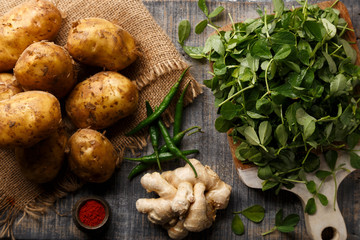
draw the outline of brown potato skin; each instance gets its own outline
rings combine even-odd
[[[78,84],[76,86],[69,95],[66,101],[66,112],[76,127],[81,128],[103,129],[115,123],[120,119],[128,116],[136,110],[138,101],[139,93],[134,83],[124,76],[116,72],[107,71],[98,73]]]
[[[118,158],[118,154],[109,140],[103,135],[95,130],[89,129],[80,129],[71,136],[68,142],[69,152],[68,160],[71,171],[84,180],[89,182],[100,183],[107,181],[111,177],[114,172]]]
[[[43,40],[53,40],[60,29],[62,19],[60,11],[50,2],[45,0],[30,0],[19,5],[10,10],[1,17],[0,18],[0,72],[11,70],[14,67],[17,60],[26,47],[35,42]]]
[[[56,131],[60,125],[61,121],[61,116],[60,103],[56,97],[49,93],[41,91],[28,91],[19,93],[7,100],[0,101],[0,147],[29,147],[48,137]]]
[[[105,68],[107,70],[116,71],[124,69],[136,60],[139,54],[137,50],[135,42],[132,36],[126,31],[119,26],[104,19],[98,18],[85,18],[73,23],[67,39],[67,49],[72,57],[82,63],[93,66],[97,66]]]
[[[3,100],[5,100],[10,98],[16,94],[21,92],[23,91],[22,88],[16,79],[15,76],[9,73],[0,73],[0,101]]]
[[[76,82],[74,75],[74,68],[73,61],[66,49],[51,42],[36,42],[27,47],[21,55],[16,63],[14,70],[14,75],[24,90],[40,90],[50,92],[58,98],[62,98],[70,92]]]
[[[45,183],[55,179],[62,167],[65,157],[65,149],[67,144],[68,136],[64,128],[60,127],[56,132],[49,137],[43,140],[29,148],[15,148],[15,156],[22,174],[26,178],[30,181],[37,183]]]

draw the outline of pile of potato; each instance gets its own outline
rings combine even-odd
[[[51,2],[44,0],[30,0],[12,9],[0,17],[0,147],[14,148],[17,161],[24,176],[33,182],[44,183],[53,180],[59,172],[66,157],[72,171],[86,181],[99,183],[108,180],[114,172],[118,154],[108,139],[97,130],[105,129],[118,121],[134,113],[137,107],[139,93],[135,84],[117,71],[124,69],[136,60],[139,54],[133,37],[119,26],[104,19],[96,18],[81,19],[73,23],[65,46],[59,46],[52,42],[60,30],[62,19],[60,11]],[[79,83],[74,66],[76,61],[88,65],[102,67],[104,71],[98,73]],[[62,123],[62,114],[66,114],[78,129],[70,138]]]

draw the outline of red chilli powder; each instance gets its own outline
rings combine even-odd
[[[87,200],[84,205],[82,205],[79,211],[79,218],[82,223],[88,226],[90,226],[94,227],[102,223],[105,217],[105,207],[99,202],[95,200]]]

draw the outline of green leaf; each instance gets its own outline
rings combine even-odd
[[[347,136],[347,144],[350,150],[351,149],[352,149],[359,143],[360,139],[360,134],[359,134],[355,132],[351,133],[351,134]]]
[[[273,111],[272,102],[266,98],[261,98],[263,99],[258,99],[256,102],[256,110],[263,114],[269,114]]]
[[[282,209],[278,210],[278,211],[275,216],[275,226],[278,226],[282,225],[283,221],[283,209]]]
[[[182,45],[183,45],[185,40],[189,37],[190,33],[191,25],[190,27],[190,22],[187,20],[183,20],[179,23],[178,30],[178,38],[179,38],[178,42]]]
[[[304,25],[304,29],[307,34],[310,38],[314,39],[319,42],[321,42],[323,39],[326,33],[326,31],[322,23],[320,23],[313,21],[305,21]]]
[[[276,17],[282,16],[284,9],[284,4],[283,0],[272,0],[273,4]]]
[[[257,146],[260,145],[260,141],[253,127],[247,126],[249,127],[246,127],[244,131],[244,135],[246,139],[249,144]]]
[[[272,177],[273,175],[270,165],[266,165],[265,167],[258,167],[258,177],[263,180],[266,180]]]
[[[306,186],[308,190],[311,194],[315,194],[316,192],[316,185],[314,181],[310,181],[306,183]]]
[[[309,138],[314,132],[315,130],[315,121],[316,119],[305,112],[305,110],[301,108],[299,108],[296,112],[296,119],[298,123],[304,127],[304,131],[303,129],[305,139]]]
[[[301,106],[298,102],[296,102],[292,104],[287,108],[285,115],[286,119],[288,123],[288,125],[290,129],[294,135],[297,134],[298,130],[297,120],[296,115],[297,110],[302,107]]]
[[[289,215],[283,219],[281,226],[290,226],[295,227],[298,223],[300,219],[299,215],[295,214],[291,214]]]
[[[332,171],[334,171],[336,164],[336,163],[338,157],[338,153],[334,150],[330,150],[325,153],[325,160],[327,164]]]
[[[208,53],[209,52],[212,50],[216,51],[219,55],[223,56],[225,53],[225,48],[223,43],[219,35],[212,35],[206,40],[204,48],[204,53]]]
[[[255,112],[247,111],[247,115],[253,119],[257,119],[268,118],[266,116],[256,113]]]
[[[281,47],[276,53],[274,57],[275,60],[282,60],[286,58],[290,55],[291,51],[291,49],[290,45],[286,44],[282,45]]]
[[[327,35],[326,39],[329,40],[334,37],[335,37],[337,30],[335,26],[328,20],[324,18],[321,19],[321,20],[324,27],[326,31]]]
[[[281,145],[281,146],[285,146],[287,143],[288,138],[288,134],[284,125],[283,124],[279,124],[281,125],[278,125],[275,131],[275,137]]]
[[[298,57],[303,64],[309,66],[310,62],[310,57],[309,53],[305,50],[300,50],[298,54]]]
[[[208,15],[208,9],[206,5],[206,1],[204,0],[198,0],[198,5],[199,7],[203,12],[207,17]]]
[[[289,67],[289,68],[297,73],[300,73],[300,66],[297,64],[293,62],[289,61],[286,61],[284,62],[287,67]]]
[[[317,209],[316,206],[315,200],[314,198],[310,198],[307,202],[307,203],[305,207],[305,212],[309,214],[310,215],[311,215],[315,214]]]
[[[359,155],[354,152],[350,152],[350,163],[352,167],[356,169],[360,169],[360,159]]]
[[[330,136],[333,129],[334,124],[332,121],[331,123],[327,125],[325,129],[325,134],[327,140]]]
[[[317,196],[320,202],[323,206],[327,206],[328,204],[328,200],[326,196],[320,193],[318,193]]]
[[[265,146],[266,145],[268,144],[269,140],[271,140],[272,127],[271,126],[270,122],[266,121],[264,121],[260,123],[258,133],[259,131],[259,135],[260,143]]]
[[[279,183],[277,182],[271,181],[268,181],[264,182],[262,187],[262,191],[265,191],[273,188],[279,185]]]
[[[208,23],[208,20],[206,19],[201,21],[196,25],[195,29],[195,33],[197,34],[201,34],[204,30],[206,27]]]
[[[220,114],[222,115],[224,119],[228,120],[232,120],[233,119],[237,116],[238,112],[237,113],[238,106],[234,104],[231,102],[225,102],[227,103],[223,104],[220,110]]]
[[[276,44],[285,44],[294,45],[296,44],[296,40],[295,35],[288,31],[279,31],[281,32],[276,33],[271,36],[272,41]]]
[[[253,22],[249,24],[246,28],[246,34],[249,34],[253,32],[258,28],[262,26],[263,26],[263,24],[261,20],[260,19],[256,19],[252,21]]]
[[[332,174],[331,172],[322,170],[320,170],[316,172],[316,177],[320,179],[321,180],[323,180]]]
[[[222,132],[227,132],[233,125],[231,121],[227,120],[221,116],[219,117],[215,120],[215,127],[217,131]]]
[[[227,66],[226,66],[224,58],[220,58],[216,60],[213,65],[214,73],[215,75],[219,76],[224,75],[227,71]]]
[[[305,51],[310,55],[312,52],[313,51],[311,46],[309,42],[305,40],[301,39],[298,44],[298,50],[301,51]]]
[[[337,75],[336,75],[334,79],[330,82],[330,94],[337,96],[343,93],[343,89],[344,91],[347,86],[347,81],[346,77],[342,74],[341,73]]]
[[[271,59],[272,57],[272,53],[271,55],[270,49],[267,45],[267,41],[263,39],[259,39],[261,40],[256,41],[254,45],[252,46],[251,51],[252,56],[261,57],[259,58]]]
[[[307,158],[305,162],[303,168],[304,166],[304,171],[308,173],[312,172],[318,169],[320,165],[320,159],[316,154],[310,153]]]
[[[250,207],[242,211],[241,210],[241,214],[245,216],[249,220],[254,222],[257,223],[261,222],[264,218],[265,213],[265,209],[262,206],[258,205],[254,205]]]
[[[189,55],[191,58],[196,59],[201,59],[205,57],[205,55],[203,53],[203,47],[184,46],[183,45],[183,49],[187,55]]]
[[[208,18],[212,18],[218,16],[224,9],[224,7],[220,6],[218,7],[208,15]]]
[[[290,226],[280,226],[276,228],[281,232],[286,233],[292,232],[296,229],[294,227]]]
[[[329,66],[329,69],[331,73],[335,74],[337,71],[337,67],[335,62],[329,54],[323,51],[324,52],[322,52]]]
[[[345,53],[347,57],[351,59],[351,63],[354,64],[356,63],[357,58],[357,54],[356,52],[345,39],[340,39],[340,42],[344,48]]]
[[[245,230],[244,225],[240,217],[236,214],[235,214],[232,220],[232,222],[231,227],[233,232],[237,235],[243,235]]]

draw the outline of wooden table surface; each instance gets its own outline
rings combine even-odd
[[[225,134],[219,133],[214,129],[214,122],[217,116],[213,103],[214,99],[211,92],[206,87],[203,94],[194,101],[185,111],[185,120],[184,127],[199,125],[203,128],[204,133],[191,136],[184,139],[183,149],[197,148],[201,151],[197,158],[214,169],[222,179],[233,187],[230,201],[226,210],[218,211],[216,220],[212,227],[201,233],[192,233],[185,239],[211,239],[215,240],[232,239],[309,239],[306,233],[303,210],[300,202],[295,195],[284,191],[277,195],[271,192],[264,192],[247,188],[239,179],[233,165]],[[135,164],[124,161],[121,167],[111,179],[105,184],[88,184],[76,192],[57,201],[54,207],[56,211],[69,216],[60,216],[50,209],[48,213],[37,222],[27,217],[14,227],[15,238],[20,239],[85,239],[92,238],[77,229],[69,215],[74,204],[81,197],[91,195],[102,196],[108,201],[111,207],[111,223],[107,231],[101,236],[94,239],[169,239],[166,231],[159,226],[150,223],[145,215],[138,213],[135,207],[135,203],[138,198],[153,197],[155,196],[147,193],[140,185],[140,176],[131,181],[127,180],[127,175]],[[177,42],[177,27],[179,22],[184,19],[188,19],[194,28],[196,23],[204,19],[204,16],[197,5],[197,0],[144,0],[145,5],[158,23],[170,37],[178,49],[193,67],[190,71],[199,83],[210,77],[208,64],[205,62],[193,60],[186,56]],[[347,225],[348,239],[360,239],[360,171],[356,171],[347,177],[340,186],[338,197],[339,206]],[[225,7],[225,12],[215,22],[222,26],[229,22],[228,12],[235,21],[240,21],[257,16],[256,11],[258,6],[272,10],[271,0],[207,0],[208,8],[212,10],[221,5]],[[237,237],[231,230],[232,213],[246,208],[254,204],[261,204],[266,210],[265,218],[261,224],[253,223],[242,217],[245,227],[245,234]],[[266,231],[273,227],[275,214],[280,208],[284,208],[284,214],[297,213],[301,219],[294,233],[288,234],[274,233],[264,237],[259,234]],[[360,0],[343,0],[348,9],[358,37],[360,36]],[[204,34],[198,35],[192,32],[186,45],[198,46],[204,43],[207,35],[211,33],[213,29],[207,29]],[[183,164],[169,163],[165,168],[172,169]],[[285,0],[287,6],[297,5],[295,1]],[[151,146],[140,153],[151,153]]]

